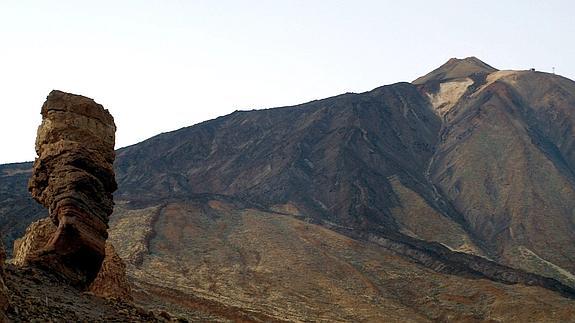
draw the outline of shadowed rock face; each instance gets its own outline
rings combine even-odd
[[[118,255],[111,243],[106,242],[105,256],[97,276],[87,289],[91,292],[98,296],[109,298],[120,298],[124,300],[132,300],[131,292],[131,288],[127,280],[126,271],[126,266],[123,261]],[[28,228],[24,236],[14,242],[14,247],[13,256],[11,263],[16,266],[21,267],[26,265],[26,262],[35,251],[40,249],[47,245],[56,232],[57,228],[50,218],[44,218],[32,223]]]
[[[43,121],[38,130],[36,142],[36,151],[38,155],[35,161],[33,173],[29,183],[29,190],[34,199],[49,209],[50,220],[58,227],[48,243],[40,249],[27,254],[24,263],[30,263],[55,270],[69,279],[72,284],[87,285],[94,279],[104,258],[109,216],[113,210],[113,198],[112,193],[117,187],[112,166],[114,161],[115,127],[113,117],[99,104],[88,98],[52,90],[42,108]]]

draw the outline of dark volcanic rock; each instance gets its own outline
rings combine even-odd
[[[47,244],[39,250],[29,253],[26,262],[53,269],[68,278],[73,284],[86,285],[92,281],[98,272],[105,253],[105,242],[107,238],[108,218],[113,210],[113,198],[112,193],[117,188],[112,167],[114,161],[115,127],[113,117],[100,105],[89,98],[52,90],[42,108],[43,121],[39,128],[36,143],[37,158],[34,164],[34,170],[29,183],[29,191],[36,200],[49,209],[50,218],[57,227],[56,231]]]
[[[116,196],[122,199],[149,199],[180,196],[186,197],[199,193],[212,193],[238,197],[267,207],[280,206],[290,203],[297,206],[303,214],[316,218],[324,218],[342,225],[359,228],[376,226],[397,227],[392,214],[392,209],[400,206],[391,186],[394,179],[413,190],[421,193],[430,204],[435,203],[432,187],[427,183],[424,174],[438,137],[441,121],[431,110],[427,101],[410,83],[399,83],[359,94],[346,94],[293,107],[236,113],[188,128],[155,137],[140,144],[118,151],[117,178],[121,188]]]

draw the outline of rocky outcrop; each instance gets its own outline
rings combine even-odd
[[[108,298],[120,298],[124,300],[132,300],[131,292],[131,288],[127,279],[126,270],[126,266],[115,250],[112,243],[106,242],[105,256],[97,276],[88,288],[95,295]],[[50,218],[44,218],[31,224],[23,237],[15,241],[13,255],[12,264],[21,267],[27,265],[29,259],[35,255],[35,251],[41,249],[47,245],[56,232],[57,228]]]
[[[90,286],[89,290],[98,296],[108,298],[117,298],[125,300],[132,300],[131,288],[126,275],[126,266],[115,250],[114,246],[110,243],[106,243],[106,254],[100,270],[96,278]]]
[[[40,250],[47,245],[49,241],[56,232],[57,228],[50,218],[44,218],[34,222],[27,228],[24,236],[14,241],[12,264],[19,266],[25,266],[38,250]]]
[[[96,276],[104,258],[109,216],[113,210],[113,198],[112,193],[117,187],[112,166],[115,158],[114,146],[116,129],[113,118],[101,105],[86,97],[52,90],[42,108],[43,121],[38,130],[36,142],[36,151],[38,155],[35,161],[33,173],[29,183],[29,190],[34,199],[49,209],[50,219],[57,227],[47,244],[26,254],[25,263],[32,264],[55,271],[67,278],[73,285],[88,286]]]

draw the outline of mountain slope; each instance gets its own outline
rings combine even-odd
[[[433,113],[425,99],[410,83],[399,83],[360,94],[350,94],[313,102],[295,107],[236,113],[189,128],[158,136],[139,145],[120,150],[116,166],[119,185],[118,198],[127,200],[154,197],[184,197],[200,193],[208,193],[234,196],[266,208],[279,209],[287,207],[316,221],[326,221],[343,227],[392,231],[425,231],[414,218],[398,221],[399,213],[410,216],[414,213],[401,211],[410,207],[411,200],[401,196],[415,192],[419,203],[432,216],[440,221],[447,216],[445,223],[457,237],[481,255],[481,251],[465,233],[458,221],[458,214],[437,194],[426,178],[426,169],[439,135],[440,119]]]
[[[173,305],[170,312],[186,316],[186,295],[192,295],[238,308],[250,313],[264,313],[269,316],[266,320],[352,322],[358,321],[385,322],[422,322],[442,320],[566,320],[575,315],[574,301],[538,287],[495,283],[489,280],[442,274],[417,264],[376,243],[351,238],[320,226],[304,222],[287,215],[258,210],[225,198],[203,195],[188,201],[170,201],[158,207],[136,208],[136,205],[125,204],[118,207],[118,216],[113,220],[110,238],[125,259],[137,285],[147,286],[151,291],[137,301],[144,302],[155,292],[149,285],[172,289],[181,293],[163,298]],[[126,239],[124,232],[130,232],[139,239]],[[139,221],[149,221],[150,225],[134,226]],[[151,227],[149,234],[141,231]]]
[[[574,164],[575,83],[559,76],[529,71],[499,71],[475,58],[454,59],[412,83],[398,83],[357,94],[351,93],[294,106],[264,110],[240,111],[190,127],[156,136],[136,145],[118,150],[115,168],[119,189],[115,196],[117,206],[111,219],[110,238],[126,262],[133,283],[140,287],[137,301],[144,306],[163,304],[184,317],[190,309],[220,303],[228,318],[238,315],[254,320],[416,320],[567,320],[572,315],[575,280]],[[30,205],[24,185],[29,164],[1,166],[0,219],[8,246],[28,222],[43,213]],[[14,222],[14,216],[25,209],[24,217]]]
[[[19,164],[12,164],[0,165],[0,234],[6,246],[8,246],[8,252],[11,253],[12,242],[16,239],[21,237],[29,224],[40,217],[47,216],[48,212],[40,205],[33,200],[27,190],[27,184],[32,172],[32,163],[21,163]]]
[[[575,220],[573,216],[575,193],[573,171],[573,133],[575,98],[575,82],[553,75],[529,71],[502,71],[493,73],[468,88],[457,103],[444,116],[444,124],[440,141],[431,166],[433,181],[461,213],[472,232],[489,246],[489,251],[501,263],[551,277],[557,278],[570,285],[575,284],[575,262],[573,256],[575,237]]]

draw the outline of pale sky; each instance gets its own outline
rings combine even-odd
[[[266,108],[296,104],[348,92],[363,92],[385,84],[412,80],[434,69],[452,57],[476,56],[498,69],[536,69],[550,72],[553,66],[558,74],[575,79],[575,6],[573,1],[490,1],[397,1],[262,1],[194,1],[190,0],[126,1],[58,1],[0,0],[0,163],[27,161],[35,159],[34,144],[37,127],[41,121],[40,108],[50,90],[57,89],[91,97],[111,111],[118,125],[116,148],[136,143],[157,134],[191,125],[239,110]]]

